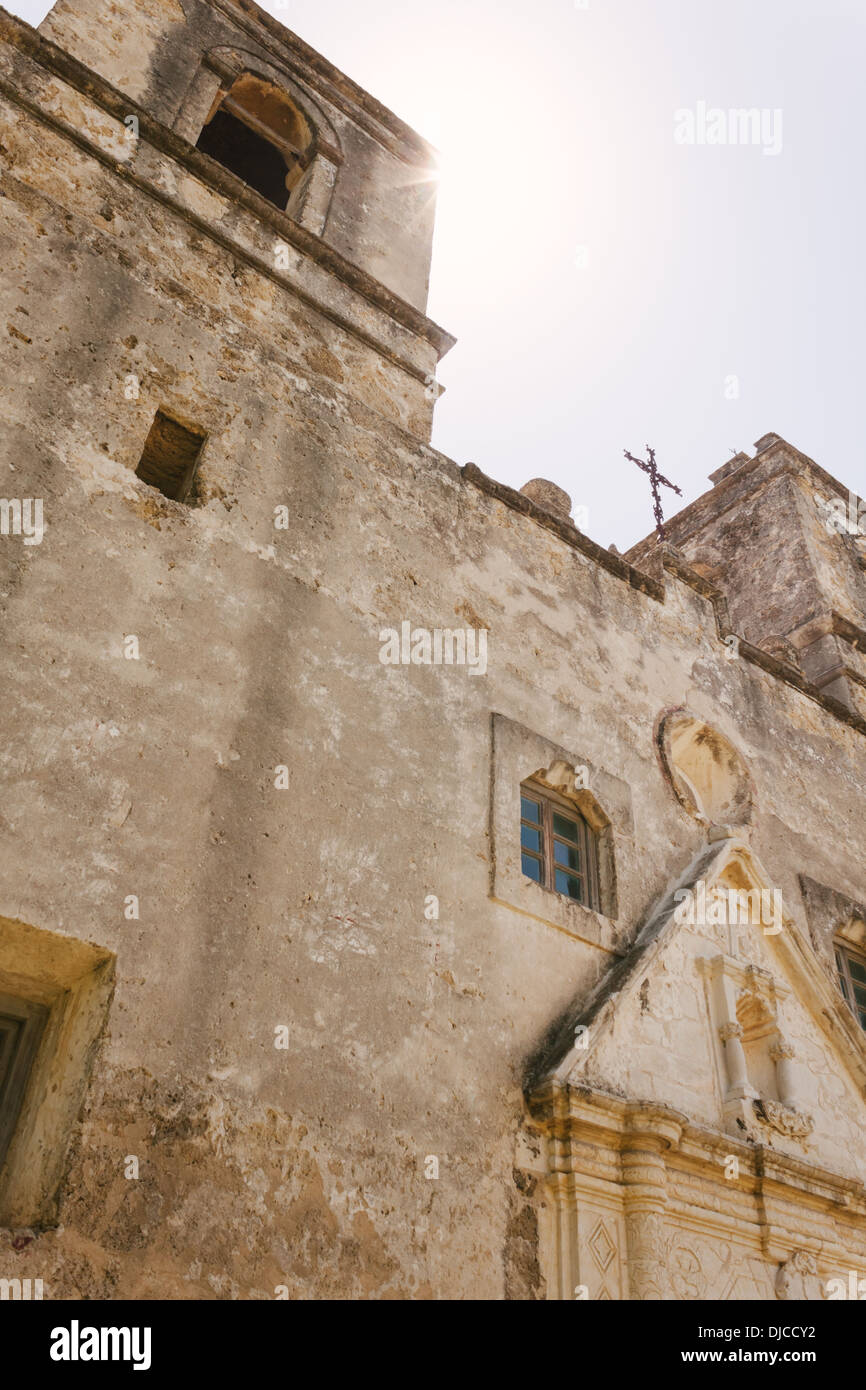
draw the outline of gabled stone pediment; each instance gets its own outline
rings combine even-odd
[[[862,1125],[866,1080],[866,1038],[824,964],[782,900],[782,895],[746,841],[736,835],[718,833],[650,911],[629,953],[559,1019],[529,1071],[529,1096],[549,1085],[591,1084],[633,1098],[671,1105],[703,1124],[804,1156],[810,1154],[841,1171],[866,1171],[855,1137]]]

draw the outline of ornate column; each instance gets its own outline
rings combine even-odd
[[[723,1043],[728,1083],[725,1100],[735,1100],[756,1094],[749,1084],[746,1057],[742,1042],[742,1028],[738,1021],[729,1021],[722,1024],[719,1029],[719,1034]]]
[[[670,1112],[663,1112],[651,1106],[639,1106],[630,1112],[622,1142],[621,1161],[627,1242],[628,1272],[631,1299],[637,1301],[662,1300],[668,1296],[665,1220],[666,1190],[665,1150],[678,1145],[683,1126],[673,1119]]]
[[[789,1044],[780,1038],[770,1046],[770,1057],[775,1062],[777,1089],[781,1104],[792,1109],[796,1109],[796,1088],[793,1061],[795,1049]]]
[[[579,1262],[577,1244],[577,1224],[569,1109],[568,1086],[552,1085],[545,1095],[545,1117],[547,1125],[548,1190],[550,1194],[553,1220],[552,1235],[556,1250],[557,1298],[567,1301],[575,1299],[575,1288],[579,1283]]]

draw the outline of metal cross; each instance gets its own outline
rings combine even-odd
[[[656,528],[659,539],[665,540],[664,521],[659,484],[663,485],[671,489],[679,496],[683,495],[681,489],[672,483],[659,472],[656,463],[654,450],[647,445],[648,462],[637,458],[628,451],[624,451],[625,457],[649,474],[651,480]]]

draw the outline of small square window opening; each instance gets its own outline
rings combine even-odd
[[[185,501],[190,493],[198,461],[205,439],[203,432],[186,427],[159,409],[148,434],[136,473],[143,482],[156,488],[170,499],[181,502]]]

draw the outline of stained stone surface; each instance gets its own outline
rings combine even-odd
[[[847,487],[774,435],[668,524],[670,548],[649,539],[622,558],[573,528],[564,495],[537,481],[521,495],[430,448],[436,363],[454,340],[424,316],[433,218],[424,141],[251,2],[60,0],[39,34],[0,12],[0,240],[4,498],[43,500],[44,537],[0,536],[4,703],[0,990],[66,1008],[75,1049],[58,1048],[34,1081],[0,1183],[0,1277],[42,1277],[48,1298],[506,1298],[641,1297],[775,1297],[777,1271],[795,1248],[822,1252],[819,1277],[866,1267],[861,1034],[836,1015],[831,944],[841,914],[866,901],[866,575],[856,537],[827,529],[815,495],[848,499]],[[750,815],[736,829],[783,902],[794,951],[761,933],[739,948],[721,931],[683,929],[655,956],[629,954],[688,867],[725,847],[674,789],[657,742],[666,717],[680,709],[738,757],[750,778]],[[256,196],[193,147],[210,107],[238,61],[286,85],[320,132],[315,178],[298,222]],[[553,766],[590,779],[584,796],[605,829],[608,918],[532,884],[519,869],[519,784]],[[760,1030],[768,1018],[795,1048],[799,1095],[815,1126],[803,1142],[759,1123],[747,1140],[734,1134],[711,969],[733,946],[746,1066],[776,1102]],[[157,410],[205,438],[188,504],[173,501],[135,475]],[[382,663],[382,631],[485,631],[486,674],[459,664]],[[607,1030],[540,1096],[528,1087],[528,1065],[602,986]],[[614,969],[636,958],[643,972],[617,1005]],[[37,1185],[23,1172],[42,1135],[49,1159]],[[579,1197],[563,1217],[566,1164]],[[740,1158],[742,1181],[724,1181],[728,1154]]]

